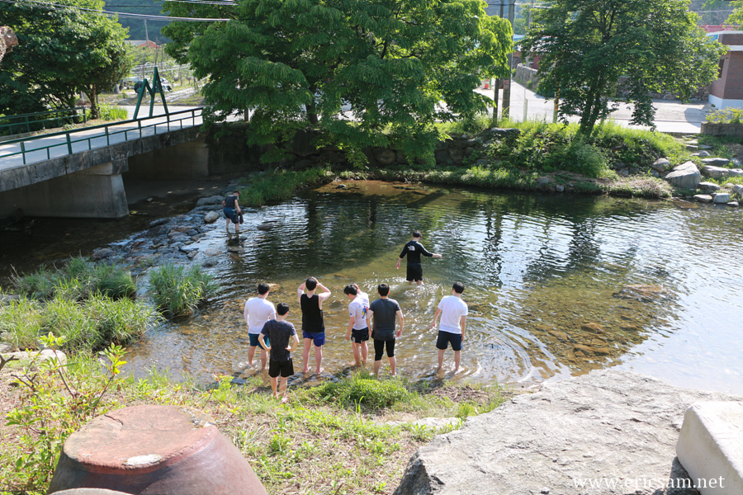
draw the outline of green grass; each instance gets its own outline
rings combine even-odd
[[[706,122],[711,123],[736,124],[740,124],[743,119],[743,109],[731,108],[721,109],[713,111],[707,114],[706,118]]]
[[[316,167],[302,171],[273,170],[265,173],[257,173],[248,178],[249,185],[240,187],[240,204],[247,206],[259,206],[272,201],[280,201],[290,199],[299,186],[316,184],[329,181],[327,168]]]
[[[353,406],[358,405],[373,410],[377,410],[392,406],[399,402],[411,400],[414,393],[407,390],[400,380],[381,381],[372,378],[366,373],[354,375],[348,379],[337,382],[326,382],[314,390],[322,400],[336,402],[342,406]]]
[[[128,113],[125,108],[111,105],[104,104],[100,104],[98,107],[100,120],[109,121],[124,120],[128,119]],[[91,110],[86,110],[87,119],[91,118]]]
[[[150,271],[150,286],[153,299],[157,307],[170,317],[175,317],[189,315],[196,309],[198,305],[210,297],[217,289],[217,284],[211,275],[204,272],[200,266],[194,266],[188,269],[183,266],[167,264]]]

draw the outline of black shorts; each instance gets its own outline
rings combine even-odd
[[[365,341],[369,341],[369,330],[370,329],[366,328],[361,330],[357,330],[353,329],[352,331],[352,335],[351,339],[353,343],[360,344]]]
[[[280,375],[285,378],[294,375],[293,363],[291,359],[287,361],[278,361],[270,360],[269,369],[269,377],[275,378]]]
[[[380,361],[383,357],[385,346],[386,344],[387,356],[390,357],[394,357],[395,339],[389,340],[380,340],[374,339],[375,361]]]
[[[454,351],[461,351],[462,347],[462,334],[456,334],[439,330],[436,346],[438,349],[443,350],[447,349],[449,341],[450,342]]]
[[[422,281],[422,264],[418,263],[410,264],[410,262],[407,266],[407,274],[406,281]]]

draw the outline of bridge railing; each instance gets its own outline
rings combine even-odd
[[[95,147],[110,146],[113,138],[123,134],[124,141],[143,138],[143,131],[152,128],[155,134],[166,132],[177,129],[183,129],[185,124],[191,121],[191,126],[195,126],[197,118],[202,116],[203,108],[199,107],[193,109],[180,111],[162,115],[95,126],[80,129],[73,131],[65,131],[37,136],[36,139],[44,139],[65,136],[64,142],[39,147],[27,148],[28,138],[11,140],[0,143],[3,147],[15,144],[20,144],[20,151],[0,155],[0,160],[22,154],[23,165],[27,164],[27,155],[46,151],[46,160],[52,159],[51,150],[64,147],[69,155],[94,149],[93,140],[99,143]],[[92,136],[77,137],[73,134],[86,133],[98,130],[104,131]],[[79,143],[87,143],[87,146],[76,146]],[[117,140],[114,144],[121,142]]]
[[[84,123],[87,121],[86,107],[74,107],[76,108],[59,109],[33,113],[0,117],[0,136],[8,134],[9,135],[20,132],[25,132],[29,133],[41,129],[46,129],[47,125],[55,127],[60,127],[64,124],[78,120]]]

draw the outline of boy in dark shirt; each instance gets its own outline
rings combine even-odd
[[[262,347],[266,348],[264,338],[268,337],[269,345],[267,349],[270,354],[269,374],[274,397],[283,403],[289,400],[285,396],[288,383],[288,378],[294,374],[291,352],[300,343],[294,326],[286,320],[290,307],[285,303],[280,303],[277,307],[277,319],[266,322],[258,338]],[[294,340],[294,346],[290,345],[291,336]],[[279,375],[283,378],[280,384],[278,379]]]
[[[417,230],[413,232],[413,239],[405,245],[400,255],[396,265],[396,269],[400,269],[400,264],[403,258],[407,255],[407,273],[406,280],[411,283],[416,282],[418,286],[422,284],[422,274],[421,255],[436,258],[442,258],[442,254],[432,253],[428,252],[420,243],[421,233]]]
[[[236,235],[239,234],[239,215],[242,213],[238,203],[239,197],[239,191],[235,190],[232,195],[225,197],[222,203],[224,213],[227,218],[226,223],[226,230],[229,235],[229,227],[230,221],[234,222]]]
[[[378,292],[381,298],[371,303],[368,312],[369,316],[366,318],[372,318],[373,322],[372,327],[372,337],[374,341],[375,356],[374,367],[374,375],[378,377],[378,374],[381,367],[381,361],[386,345],[386,349],[390,364],[390,370],[392,377],[396,376],[396,359],[394,356],[394,350],[396,337],[401,337],[403,329],[404,318],[400,306],[396,300],[388,298],[389,290],[389,284],[383,283],[378,286]],[[395,332],[395,317],[399,318],[400,328]]]
[[[330,291],[313,277],[309,277],[306,282],[299,286],[297,292],[298,299],[302,312],[302,326],[304,346],[303,349],[303,373],[309,373],[309,355],[310,349],[314,344],[315,350],[316,374],[320,374],[323,370],[321,366],[322,360],[322,347],[325,343],[325,329],[322,305],[323,301],[331,295]],[[319,287],[323,292],[319,294],[314,293]],[[305,288],[307,292],[305,295]]]

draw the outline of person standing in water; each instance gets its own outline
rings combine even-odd
[[[314,345],[315,349],[316,367],[316,374],[320,374],[323,370],[321,366],[322,360],[322,347],[325,343],[325,329],[322,305],[324,300],[328,298],[331,294],[330,290],[317,281],[314,277],[309,277],[306,281],[298,287],[297,294],[302,312],[302,327],[304,347],[303,348],[303,373],[309,373],[309,356],[310,348]],[[318,286],[323,292],[319,294],[314,294]],[[307,293],[304,292],[306,288]]]
[[[352,344],[354,357],[356,366],[366,365],[368,353],[367,341],[369,340],[369,331],[367,321],[367,315],[369,307],[369,299],[368,294],[362,292],[356,284],[345,286],[344,292],[351,302],[349,304],[349,312],[350,318],[346,336],[346,340],[351,340]]]
[[[227,217],[226,222],[226,230],[229,235],[229,228],[230,220],[235,225],[235,233],[239,235],[239,216],[242,212],[238,203],[239,197],[239,191],[235,190],[232,195],[226,197],[222,203],[224,215]]]
[[[381,298],[371,303],[368,313],[373,322],[372,329],[372,337],[374,340],[375,358],[374,365],[374,375],[378,377],[382,362],[382,357],[386,348],[387,355],[390,363],[390,373],[394,378],[396,375],[396,359],[394,353],[396,338],[401,337],[403,329],[404,317],[401,308],[396,300],[388,298],[390,288],[388,284],[383,283],[378,286],[378,293]],[[395,333],[396,316],[399,321],[400,327]]]
[[[400,264],[403,258],[407,255],[407,271],[406,280],[410,283],[416,282],[419,287],[422,283],[422,272],[421,255],[441,259],[443,255],[429,252],[420,244],[421,234],[418,230],[413,232],[413,239],[404,246],[396,265],[396,269],[400,269]]]
[[[455,362],[454,374],[458,371],[461,358],[462,343],[465,339],[466,323],[466,317],[468,313],[468,306],[461,298],[464,288],[464,284],[460,282],[455,282],[452,287],[452,295],[446,296],[441,300],[435,313],[431,329],[435,328],[438,317],[441,315],[441,319],[436,346],[438,350],[438,366],[437,373],[441,371],[443,364],[444,354],[450,342],[454,353],[454,364]]]
[[[265,339],[269,342],[267,348],[270,353],[269,375],[271,380],[271,385],[274,397],[283,403],[287,401],[286,392],[289,377],[294,374],[291,352],[299,343],[295,328],[292,323],[285,321],[288,315],[289,307],[287,303],[279,303],[276,309],[277,315],[275,320],[268,321],[264,326],[259,337],[260,344],[265,347]],[[290,343],[292,337],[295,343],[293,347]],[[279,385],[279,374],[282,378]]]
[[[261,346],[261,372],[265,369],[268,357],[267,351],[264,345],[260,344],[259,340],[259,336],[266,322],[274,319],[276,315],[274,305],[266,299],[270,291],[270,286],[266,283],[260,283],[257,287],[258,296],[248,299],[244,306],[244,318],[248,326],[250,345],[248,353],[248,361],[250,366],[252,366],[255,353],[258,346]]]

